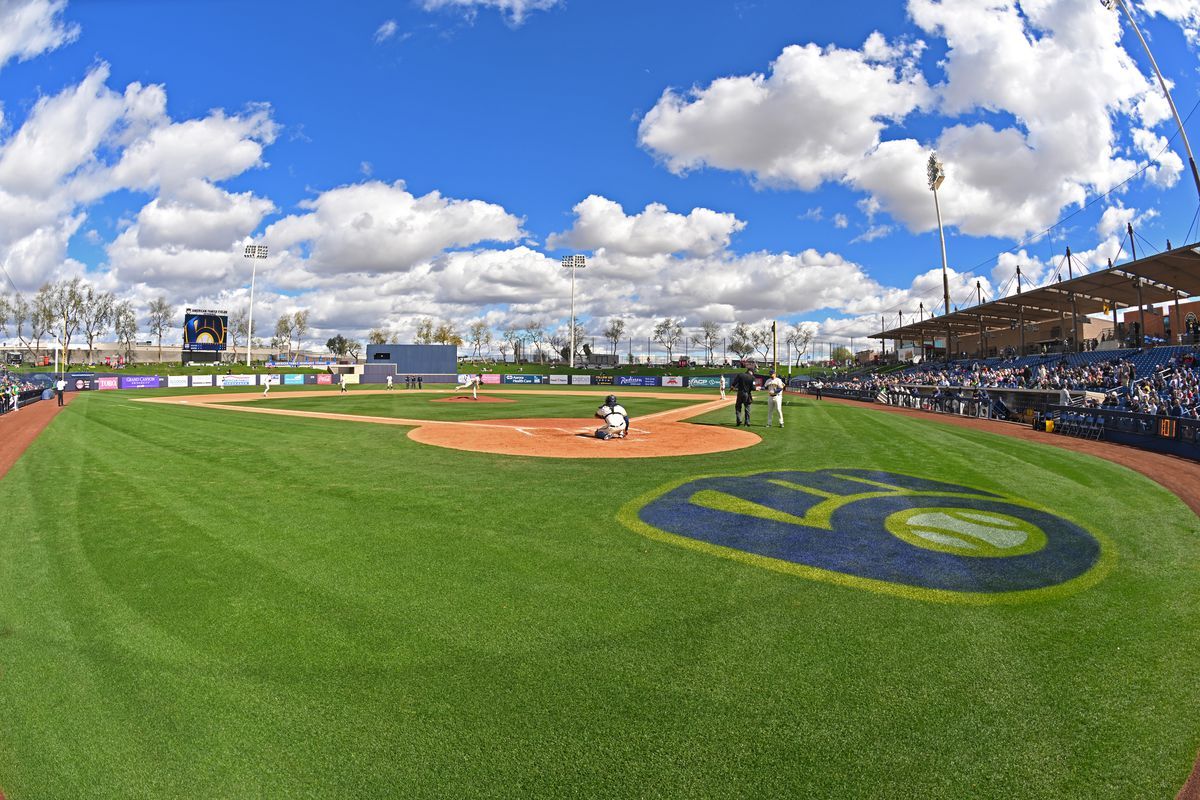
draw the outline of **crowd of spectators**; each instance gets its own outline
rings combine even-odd
[[[17,410],[21,394],[30,391],[39,390],[45,387],[29,380],[20,374],[3,369],[0,373],[0,413],[6,413]]]
[[[1121,357],[1092,363],[1072,364],[1065,358],[1035,364],[1013,358],[991,363],[966,361],[945,365],[920,366],[887,375],[872,375],[825,383],[825,389],[867,399],[886,394],[887,402],[898,405],[919,405],[922,399],[935,401],[933,405],[959,407],[964,403],[979,403],[988,400],[987,390],[1008,389],[1028,389],[1046,391],[1103,393],[1103,400],[1092,398],[1087,401],[1088,406],[1147,414],[1200,419],[1200,351],[1195,350],[1174,356],[1151,374],[1139,376],[1134,360]],[[918,393],[917,387],[926,387],[924,394]],[[927,388],[935,389],[931,396]]]

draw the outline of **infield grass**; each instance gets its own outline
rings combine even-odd
[[[0,784],[8,798],[530,797],[1145,798],[1174,796],[1200,743],[1200,524],[1174,496],[1130,470],[1070,452],[910,418],[802,399],[789,406],[786,430],[754,428],[765,440],[749,450],[690,458],[586,461],[505,457],[418,445],[401,428],[135,403],[116,393],[82,394],[57,418],[0,484]],[[976,607],[927,603],[780,574],[642,537],[615,521],[621,505],[657,487],[702,475],[824,468],[890,470],[1013,495],[1069,516],[1113,542],[1117,567],[1095,588],[1046,602]],[[579,414],[581,398],[546,398],[565,417]],[[724,409],[699,421],[728,423]]]

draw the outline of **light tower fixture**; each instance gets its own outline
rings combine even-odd
[[[246,364],[247,368],[251,368],[251,357],[253,337],[253,312],[254,294],[257,260],[265,260],[268,256],[268,246],[261,244],[247,244],[244,249],[244,257],[251,260],[252,266],[252,277],[248,318],[247,343],[247,355]]]
[[[948,270],[946,248],[944,233],[938,198],[938,190],[944,182],[946,175],[942,162],[937,158],[936,152],[931,152],[927,164],[928,185],[933,194],[941,248],[942,268],[944,296],[944,313],[948,317],[951,311],[948,283]],[[949,321],[947,318],[947,330],[945,344],[947,362],[949,362],[951,350],[950,340],[951,334]]]
[[[575,273],[577,269],[586,267],[586,257],[582,255],[570,255],[562,257],[561,263],[563,268],[571,269],[570,328],[569,361],[570,368],[574,369],[575,337],[576,332],[574,302],[575,284]]]
[[[1103,7],[1109,10],[1114,10],[1119,6],[1124,13],[1148,56],[1153,69],[1179,129],[1181,138],[1189,163],[1198,194],[1200,194],[1200,175],[1181,119],[1165,80],[1152,53],[1125,0],[1100,0]]]

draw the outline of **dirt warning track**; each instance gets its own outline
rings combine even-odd
[[[255,404],[263,398],[245,394],[223,395],[207,394],[158,398],[140,398],[136,402],[216,408],[235,411],[410,427],[409,438],[422,444],[476,452],[554,458],[648,458],[699,455],[747,448],[761,441],[759,436],[741,428],[689,423],[684,421],[731,404],[732,400],[699,401],[692,406],[633,418],[628,438],[601,442],[592,435],[600,423],[593,419],[540,418],[467,421],[444,421],[343,414],[272,408]],[[609,392],[520,390],[480,393],[480,399],[487,397],[505,402],[496,394],[570,396],[603,399]],[[679,393],[638,393],[636,397],[679,400]],[[338,397],[339,391],[305,392],[304,397]],[[355,395],[388,393],[384,390],[354,391]]]

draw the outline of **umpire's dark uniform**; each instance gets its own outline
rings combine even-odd
[[[753,401],[753,393],[755,389],[755,377],[753,371],[748,371],[735,376],[730,383],[730,388],[736,392],[735,411],[735,416],[738,425],[750,425],[751,408]],[[744,410],[744,424],[743,421],[743,408]]]

